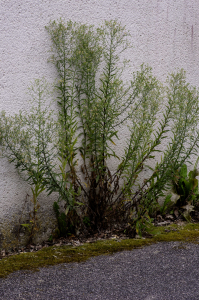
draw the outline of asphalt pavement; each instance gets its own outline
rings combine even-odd
[[[41,300],[68,299],[73,300],[80,299],[127,300],[127,299],[138,300],[199,300],[199,245],[195,244],[186,244],[177,242],[154,244],[143,248],[130,251],[119,252],[113,255],[108,255],[92,258],[83,263],[78,263],[62,264],[46,268],[41,268],[39,272],[34,273],[30,272],[19,271],[10,275],[4,279],[0,279],[0,299],[5,300],[37,299]]]

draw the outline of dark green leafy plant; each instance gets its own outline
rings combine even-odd
[[[198,170],[196,168],[191,171],[188,174],[187,169],[187,165],[183,164],[181,168],[177,170],[175,176],[173,180],[173,191],[180,196],[176,204],[180,207],[187,204],[188,202],[192,202],[194,204],[199,199],[198,188],[198,179],[196,178],[199,174]]]
[[[173,192],[180,196],[179,197],[175,205],[180,209],[182,210],[182,214],[189,222],[191,219],[190,212],[194,211],[194,207],[197,203],[199,199],[198,186],[198,179],[196,178],[199,174],[198,170],[195,167],[193,170],[188,173],[187,170],[187,165],[183,164],[181,168],[176,171],[173,181]]]
[[[47,110],[43,103],[47,90],[44,82],[37,81],[33,86],[34,96],[33,110],[25,115],[21,113],[13,118],[2,114],[2,122],[1,129],[6,156],[13,162],[20,172],[25,172],[27,180],[32,184],[41,183],[49,193],[57,192],[60,200],[65,200],[65,216],[61,217],[58,207],[56,211],[59,226],[64,236],[66,227],[64,221],[66,216],[67,223],[77,228],[85,225],[86,216],[89,221],[89,230],[100,230],[111,226],[116,222],[121,224],[128,223],[140,233],[143,225],[151,214],[151,209],[156,206],[159,198],[165,190],[171,187],[170,183],[177,170],[182,167],[191,154],[197,154],[198,148],[199,133],[196,126],[199,116],[198,92],[186,83],[184,71],[170,75],[165,89],[152,74],[151,68],[142,65],[140,71],[133,74],[131,82],[122,82],[123,74],[129,63],[120,59],[122,53],[130,46],[128,40],[129,35],[125,28],[115,21],[107,22],[100,28],[74,23],[70,21],[66,24],[62,21],[53,21],[47,28],[52,41],[52,55],[50,60],[56,67],[58,79],[55,87],[58,109],[57,115]],[[124,129],[127,137],[124,142],[123,153],[119,151],[119,141]],[[156,159],[157,154],[161,155]]]

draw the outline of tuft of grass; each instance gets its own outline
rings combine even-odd
[[[101,255],[108,255],[126,250],[131,250],[158,242],[180,241],[185,242],[198,243],[199,237],[199,224],[189,224],[191,223],[182,226],[174,225],[159,227],[150,226],[147,231],[154,236],[152,238],[148,238],[117,240],[107,240],[90,243],[75,247],[73,246],[63,246],[59,247],[55,246],[44,248],[37,252],[17,254],[0,260],[0,277],[3,278],[9,275],[10,273],[21,270],[25,270],[38,271],[42,267],[50,266],[62,263],[83,262],[89,259],[89,258]]]

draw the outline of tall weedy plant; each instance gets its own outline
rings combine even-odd
[[[134,73],[130,82],[123,82],[123,73],[129,63],[120,59],[122,53],[130,46],[128,41],[129,35],[124,27],[115,21],[107,22],[100,28],[74,23],[70,21],[66,24],[62,21],[53,21],[47,28],[52,41],[52,55],[50,59],[57,69],[58,79],[55,87],[57,97],[58,113],[56,118],[40,106],[46,89],[44,83],[36,81],[36,93],[34,107],[37,102],[39,107],[26,116],[21,113],[13,118],[2,114],[2,132],[6,156],[13,162],[20,171],[25,171],[31,184],[39,184],[49,192],[58,192],[60,201],[64,199],[66,220],[75,228],[82,225],[85,217],[90,226],[89,230],[99,230],[119,222],[129,223],[139,232],[164,190],[168,188],[176,171],[188,160],[191,154],[197,154],[199,137],[197,127],[199,107],[198,100],[198,92],[186,83],[184,71],[170,75],[165,89],[152,74],[151,68],[142,65],[140,71]],[[124,129],[128,137],[125,143],[122,155],[118,156],[118,147],[119,139]],[[111,169],[112,163],[117,164],[117,168]],[[159,159],[154,157],[158,151]]]

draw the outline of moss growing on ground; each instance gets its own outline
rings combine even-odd
[[[140,239],[110,240],[99,241],[92,243],[88,243],[77,247],[69,246],[60,246],[62,247],[53,246],[43,249],[37,252],[19,254],[7,257],[1,260],[0,261],[0,277],[5,277],[14,271],[23,270],[28,270],[37,271],[41,267],[45,267],[62,263],[81,262],[85,261],[91,257],[102,255],[112,254],[116,252],[138,248],[158,242],[164,242],[177,241],[198,243],[199,239],[199,224],[187,224],[183,226],[179,226],[174,224],[166,227],[156,227],[152,226],[148,229],[148,233],[153,234],[153,238]]]

